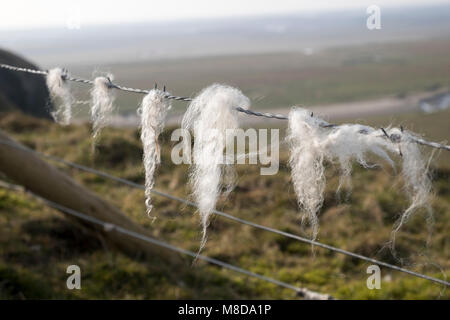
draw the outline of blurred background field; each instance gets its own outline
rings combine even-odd
[[[405,96],[414,92],[438,90],[449,86],[449,66],[450,44],[447,38],[406,43],[363,45],[351,47],[339,47],[327,49],[311,55],[300,53],[280,53],[222,56],[155,61],[114,64],[109,64],[105,66],[91,65],[84,67],[73,67],[74,74],[90,77],[90,72],[94,69],[112,72],[119,83],[125,83],[133,87],[142,88],[153,87],[153,80],[161,86],[166,85],[169,91],[180,96],[192,96],[207,85],[216,82],[237,86],[252,99],[254,108],[271,109],[301,105],[309,106],[371,99],[383,97],[387,95]],[[140,98],[128,93],[119,97],[120,110],[124,113],[134,113]],[[185,104],[177,103],[176,107],[178,111],[185,109]]]
[[[423,100],[450,94],[450,5],[387,9],[382,31],[368,31],[365,27],[365,10],[312,16],[281,15],[257,18],[207,20],[189,22],[83,27],[79,30],[0,31],[1,47],[31,60],[37,68],[68,67],[73,75],[91,79],[93,71],[113,73],[118,84],[145,89],[165,85],[171,93],[181,96],[193,96],[212,82],[226,83],[238,87],[251,98],[253,109],[287,113],[292,105],[302,105],[316,111],[328,121],[361,123],[378,127],[400,124],[432,141],[444,141],[450,138],[450,108],[423,109]],[[251,299],[296,298],[291,292],[198,261],[191,266],[189,259],[178,265],[166,265],[157,257],[146,259],[138,255],[127,255],[111,248],[102,238],[71,222],[58,212],[21,193],[0,189],[0,299],[62,298],[213,299]],[[449,291],[436,284],[382,268],[382,290],[368,290],[366,269],[369,264],[317,248],[314,254],[308,245],[215,217],[211,224],[204,254],[295,285],[330,294],[339,299],[449,299]],[[142,150],[137,125],[136,110],[143,96],[118,92],[115,124],[103,131],[96,154],[91,153],[91,130],[87,118],[89,105],[75,106],[76,123],[65,128],[41,117],[37,110],[25,110],[20,99],[30,80],[40,76],[24,75],[16,92],[0,91],[0,129],[31,148],[107,172],[143,184]],[[370,170],[354,167],[352,194],[347,199],[336,197],[337,173],[331,164],[327,169],[328,183],[324,207],[321,211],[319,241],[398,265],[387,247],[393,224],[406,206],[401,180],[385,162],[382,167]],[[257,165],[238,165],[238,185],[227,199],[221,199],[217,208],[235,216],[300,235],[309,235],[302,227],[286,164],[287,148],[282,144],[280,172],[273,176],[260,176]],[[450,153],[443,151],[435,153],[432,165],[435,221],[430,244],[426,247],[429,231],[423,213],[417,214],[398,234],[397,248],[404,266],[443,279],[450,271]],[[197,251],[201,236],[198,216],[193,209],[163,198],[154,196],[155,213],[160,217],[152,224],[145,212],[143,192],[104,179],[55,164],[78,181],[118,207],[137,223],[149,229],[154,236],[186,249]],[[176,102],[171,113],[170,125],[162,137],[163,156],[155,188],[186,199],[190,192],[187,182],[187,166],[175,166],[170,159],[170,132],[178,126],[179,117],[187,104]],[[65,268],[76,263],[82,268],[82,290],[67,291]],[[286,123],[243,118],[245,126],[280,128],[283,137]],[[78,100],[88,100],[88,87],[73,85]],[[0,63],[24,63],[1,53]],[[338,113],[348,102],[361,107]],[[0,69],[0,84],[7,88],[13,80],[5,81]]]

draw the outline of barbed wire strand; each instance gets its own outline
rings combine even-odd
[[[275,114],[271,113],[254,111],[249,109],[245,109],[239,106],[235,108],[238,112],[253,116],[262,117],[270,119],[288,120],[287,116],[280,114]],[[419,144],[428,146],[434,148],[450,151],[450,145],[447,145],[435,142],[424,140],[424,139],[411,136],[410,139],[414,142]],[[0,64],[0,68],[8,69],[12,71],[23,72],[34,74],[43,75],[47,75],[48,71],[25,68],[13,66],[5,64]],[[112,82],[110,82],[111,87],[119,90],[129,92],[141,94],[147,94],[151,91],[147,90],[134,88],[129,87],[121,86]],[[86,84],[93,85],[94,82],[91,80],[73,77],[66,75],[62,75],[65,80]],[[165,97],[173,100],[189,102],[193,100],[192,98],[188,97],[183,97],[167,94]],[[325,128],[332,128],[339,127],[339,125],[333,124],[322,124],[321,126]],[[358,132],[361,134],[365,134],[365,132]]]
[[[230,220],[262,230],[289,238],[305,243],[319,247],[348,256],[397,271],[447,286],[450,286],[450,282],[446,281],[447,277],[444,273],[445,280],[439,279],[387,263],[349,251],[306,238],[270,227],[262,225],[240,218],[234,216],[230,214],[214,209],[213,213]],[[32,149],[28,147],[4,140],[0,140],[0,143],[6,145],[29,152],[33,152],[43,157],[83,171],[91,173],[104,178],[124,184],[137,189],[145,190],[145,186],[126,179],[121,178],[96,169],[79,164],[71,162],[55,156],[46,154]],[[152,189],[152,193],[187,205],[191,207],[198,208],[197,204],[193,202],[158,190]]]
[[[317,300],[331,300],[335,299],[331,295],[318,293],[306,288],[301,288],[248,270],[228,263],[181,248],[168,243],[131,230],[127,229],[115,224],[109,223],[64,206],[40,196],[28,190],[22,188],[18,185],[11,184],[1,181],[0,186],[15,191],[22,191],[38,199],[47,205],[53,208],[80,219],[100,226],[107,232],[117,231],[130,237],[141,240],[148,243],[198,259],[245,275],[262,280],[287,289],[293,290],[298,295],[306,299]]]

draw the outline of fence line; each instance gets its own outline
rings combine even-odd
[[[233,265],[216,259],[199,254],[193,252],[170,244],[166,242],[148,236],[122,227],[111,223],[109,223],[56,203],[31,192],[25,189],[25,193],[29,194],[53,208],[83,220],[100,226],[107,232],[111,232],[115,231],[126,235],[164,248],[173,251],[225,268],[255,278],[262,280],[287,289],[295,291],[300,296],[312,300],[330,300],[334,299],[331,295],[318,293],[305,288],[296,287],[285,282],[274,279]],[[0,186],[11,190],[18,191],[22,189],[20,186],[1,182]]]
[[[306,238],[270,227],[262,225],[240,218],[234,216],[230,214],[214,209],[213,213],[233,221],[289,238],[345,255],[381,266],[427,280],[441,284],[446,286],[450,286],[450,282],[429,276],[371,258],[349,251]],[[0,143],[29,152],[34,152],[43,157],[83,171],[91,173],[129,186],[138,189],[145,190],[145,186],[139,184],[129,180],[114,176],[102,171],[79,164],[71,162],[55,156],[46,154],[32,149],[25,146],[9,142],[10,141],[0,140]],[[155,194],[187,205],[198,209],[198,205],[191,201],[153,189],[150,191]],[[445,280],[447,276],[444,274]]]
[[[237,106],[235,109],[240,112],[253,116],[282,120],[288,120],[287,116],[281,114],[277,114],[255,111]],[[48,71],[25,68],[4,64],[0,64],[0,68],[7,69],[13,71],[42,75],[47,75]],[[450,145],[443,144],[426,140],[412,136],[410,138],[413,142],[435,148],[450,151]],[[147,90],[121,86],[110,81],[110,87],[123,91],[141,94],[147,94],[151,91]],[[67,73],[63,75],[63,79],[70,81],[91,85],[95,82],[91,80],[73,77],[68,75],[66,70],[64,69]],[[189,97],[183,97],[171,95],[167,93],[166,98],[169,99],[188,102],[192,101],[193,99]],[[339,125],[333,124],[325,123],[320,125],[321,127],[330,128],[339,127]],[[383,128],[380,128],[382,134],[379,136],[386,138],[386,134]],[[366,132],[362,131],[358,134],[366,134]],[[388,135],[387,138],[391,138]]]

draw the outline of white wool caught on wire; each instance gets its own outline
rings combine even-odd
[[[316,239],[318,232],[318,220],[317,215],[323,203],[323,196],[326,182],[324,174],[324,161],[338,162],[341,173],[338,191],[344,184],[351,188],[350,178],[352,162],[355,161],[367,169],[374,166],[367,163],[366,158],[368,154],[374,154],[382,158],[394,168],[394,163],[388,153],[402,154],[403,165],[402,174],[406,186],[405,190],[411,204],[402,214],[394,229],[393,238],[403,223],[420,207],[424,207],[430,210],[428,203],[431,190],[431,184],[428,174],[428,166],[421,153],[417,144],[412,141],[412,134],[396,128],[387,129],[386,134],[374,128],[357,124],[352,125],[348,124],[331,127],[327,127],[328,123],[318,118],[314,117],[310,111],[295,107],[290,111],[287,138],[290,148],[290,154],[289,165],[291,169],[291,176],[300,209],[305,211],[302,221],[306,218],[312,229],[312,238]]]
[[[290,148],[290,152],[289,165],[291,169],[291,177],[299,206],[304,210],[306,214],[302,216],[302,222],[308,221],[312,229],[312,238],[316,239],[318,232],[318,221],[317,214],[323,203],[323,195],[325,187],[325,181],[323,161],[325,154],[324,150],[320,145],[319,133],[322,122],[318,118],[311,117],[308,111],[300,108],[291,110],[289,117],[288,129],[286,138]]]
[[[370,127],[357,124],[344,124],[327,130],[322,129],[322,142],[326,152],[327,159],[331,161],[336,159],[340,166],[341,174],[338,192],[344,184],[351,189],[351,182],[350,178],[352,167],[352,161],[355,161],[365,168],[371,168],[376,166],[367,163],[366,156],[370,153],[377,155],[389,163],[394,169],[394,163],[384,148],[389,149],[392,145],[390,141],[380,138],[381,132]]]
[[[402,156],[402,174],[405,184],[404,188],[410,203],[408,208],[402,214],[395,224],[391,237],[391,246],[395,251],[395,236],[404,223],[406,223],[413,213],[418,209],[423,208],[427,211],[429,223],[433,223],[433,214],[430,203],[432,190],[432,184],[429,172],[429,166],[432,156],[426,161],[418,145],[414,142],[414,138],[418,138],[412,133],[396,128],[387,129],[387,133],[391,138],[394,143],[394,148],[397,147]]]
[[[155,171],[160,162],[160,147],[158,142],[158,138],[164,128],[166,116],[171,107],[170,101],[166,97],[167,93],[156,89],[149,92],[143,99],[139,112],[141,115],[141,139],[143,146],[143,160],[145,172],[145,192],[147,213],[149,216],[153,207],[151,203],[151,191],[155,183],[154,177]]]
[[[224,151],[227,134],[232,134],[234,130],[239,129],[238,113],[235,107],[239,106],[245,109],[249,109],[250,101],[240,90],[226,85],[214,84],[202,90],[202,91],[190,104],[182,120],[182,129],[192,130],[194,134],[193,163],[190,169],[190,183],[193,190],[193,196],[198,206],[202,225],[202,240],[200,249],[206,244],[206,232],[210,216],[215,207],[223,186],[229,192],[234,184],[235,171],[231,164],[224,163]]]
[[[91,97],[92,101],[91,110],[91,118],[93,125],[93,137],[95,141],[99,134],[102,128],[104,128],[108,123],[114,109],[114,104],[115,96],[111,81],[113,80],[112,76],[108,75],[107,77],[102,76],[94,78],[94,84],[91,90]]]
[[[55,105],[55,110],[51,112],[53,119],[58,123],[64,125],[70,124],[72,114],[72,110],[71,110],[73,99],[72,95],[70,91],[70,87],[69,83],[65,78],[67,75],[66,71],[65,71],[60,68],[54,68],[48,71],[46,79],[47,86],[51,95],[53,101]]]

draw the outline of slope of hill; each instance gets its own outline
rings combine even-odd
[[[0,112],[15,110],[17,109],[23,112],[34,116],[41,117],[50,118],[50,114],[51,106],[49,98],[49,93],[43,77],[11,71],[4,69],[0,69]],[[0,63],[8,64],[16,66],[37,69],[36,66],[22,58],[8,51],[0,49]]]

